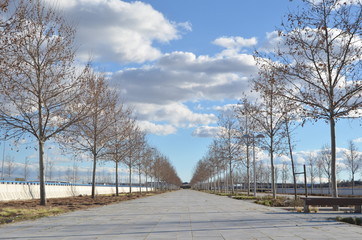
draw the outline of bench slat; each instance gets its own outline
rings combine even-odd
[[[362,198],[302,198],[308,206],[309,205],[338,205],[342,206],[355,205],[362,205]]]
[[[339,198],[325,197],[321,198],[317,197],[313,197],[307,198],[303,197],[300,199],[304,200],[305,209],[304,210],[305,212],[309,212],[309,205],[328,206],[349,206],[354,205],[355,207],[355,212],[357,212],[361,213],[362,198],[347,198],[345,197]]]

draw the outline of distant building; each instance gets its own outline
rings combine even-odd
[[[191,188],[190,184],[188,182],[184,182],[181,187],[183,189],[187,189]]]

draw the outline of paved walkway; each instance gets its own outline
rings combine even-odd
[[[328,219],[336,216],[336,214],[326,213],[309,214],[299,213],[292,213],[279,209],[261,206],[255,204],[214,195],[188,190],[181,190],[176,192],[168,193],[87,210],[74,212],[59,216],[40,219],[33,221],[4,225],[0,227],[0,239],[32,239],[73,240],[85,239],[90,240],[95,239],[108,240],[113,239],[136,240],[214,240],[274,239],[329,239],[362,239],[362,227],[336,222]],[[349,214],[341,214],[345,216],[354,216]]]

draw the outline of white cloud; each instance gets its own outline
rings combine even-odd
[[[341,8],[339,7],[346,5],[362,4],[362,1],[360,0],[339,0],[336,2],[335,9]],[[321,4],[322,2],[322,0],[315,0],[311,1],[314,2],[316,4]]]
[[[171,103],[166,105],[152,104],[143,103],[134,105],[136,113],[141,121],[166,122],[176,127],[194,127],[201,124],[211,124],[216,122],[217,118],[212,114],[203,114],[192,112],[186,105],[179,103]]]
[[[239,36],[218,38],[213,43],[225,48],[224,50],[214,56],[201,55],[197,57],[194,53],[177,51],[164,54],[156,47],[155,43],[166,43],[180,38],[183,32],[192,31],[192,24],[188,22],[173,22],[165,18],[163,14],[154,9],[151,5],[140,1],[128,2],[120,0],[62,0],[57,3],[60,9],[76,23],[77,31],[76,39],[80,46],[79,51],[81,58],[85,60],[90,53],[96,63],[104,61],[111,62],[136,63],[152,62],[139,68],[126,69],[109,75],[110,82],[119,89],[127,103],[134,107],[138,119],[143,122],[144,130],[160,134],[170,134],[175,132],[175,128],[184,127],[192,127],[216,123],[216,117],[212,114],[193,112],[186,106],[187,102],[202,100],[217,101],[227,99],[239,99],[241,91],[248,89],[248,78],[257,72],[253,56],[239,51],[257,45],[257,38],[244,38]],[[53,5],[53,0],[45,0]]]
[[[277,32],[279,31],[273,31],[271,32],[267,32],[266,35],[266,39],[264,43],[259,47],[258,51],[260,51],[268,53],[273,52],[276,48],[278,45],[280,49],[284,47],[284,42],[283,37]]]
[[[146,133],[158,135],[167,135],[176,133],[177,129],[174,126],[170,125],[158,125],[154,123],[147,121],[138,121],[137,123],[141,130],[146,132]]]
[[[192,24],[189,22],[184,22],[180,23],[175,24],[180,27],[180,28],[185,30],[186,31],[192,31]]]
[[[213,41],[214,44],[217,45],[221,46],[228,49],[240,49],[244,47],[251,47],[256,45],[257,44],[257,40],[255,37],[248,39],[242,38],[244,37],[222,37]]]
[[[125,98],[132,102],[142,102],[162,104],[173,102],[179,102],[192,101],[201,99],[206,100],[239,99],[241,90],[248,90],[248,78],[257,72],[254,60],[251,55],[241,54],[235,57],[221,59],[217,57],[201,56],[196,57],[193,53],[183,52],[173,52],[163,56],[153,65],[140,68],[126,69],[114,74],[111,78],[111,82],[115,85],[119,86],[125,94]]]
[[[197,128],[193,131],[192,136],[199,137],[213,138],[214,137],[220,132],[220,128],[218,127],[206,126],[202,126]]]
[[[225,48],[222,52],[217,55],[222,58],[236,57],[240,56],[240,51],[241,51],[245,48],[249,48],[254,46],[257,44],[257,40],[255,37],[248,39],[246,39],[242,37],[222,37],[213,41],[213,44],[220,46]]]
[[[251,55],[245,54],[240,54],[230,57],[210,56],[204,55],[198,56],[189,52],[174,52],[163,55],[157,62],[139,68],[125,69],[110,76],[111,85],[119,89],[123,96],[130,105],[134,106],[136,114],[140,120],[167,123],[175,127],[191,127],[211,124],[217,122],[216,117],[212,114],[199,113],[191,111],[186,105],[187,102],[193,102],[201,100],[217,101],[227,99],[239,99],[242,91],[247,91],[249,87],[248,81],[250,77],[257,72],[255,65],[254,59]],[[201,111],[203,110],[192,109],[196,111]]]
[[[227,105],[219,106],[214,106],[213,109],[218,111],[225,112],[229,112],[234,110],[238,105],[236,104],[225,104]]]
[[[156,41],[166,43],[180,37],[178,27],[187,31],[191,30],[191,24],[187,23],[172,23],[150,5],[139,1],[131,2],[127,2],[119,0],[61,0],[57,4],[61,10],[76,22],[77,32],[76,38],[80,46],[79,51],[82,57],[86,60],[90,54],[95,61],[137,62],[138,63],[159,58],[163,54],[153,45]],[[54,0],[45,0],[53,5]]]
[[[360,138],[354,139],[353,142],[360,143],[362,143],[362,137]]]
[[[306,156],[302,156],[298,154],[297,153],[295,158],[296,160],[296,164],[297,164],[301,165],[306,164],[306,158],[307,160]]]
[[[119,0],[61,0],[57,4],[61,10],[76,22],[77,32],[76,38],[80,45],[79,50],[82,59],[86,60],[89,54],[93,57],[94,61],[99,62],[105,61],[110,62],[137,63],[151,62],[139,68],[126,69],[109,75],[111,85],[118,88],[129,105],[133,106],[138,119],[142,122],[144,129],[150,132],[161,134],[172,134],[180,127],[192,127],[216,123],[216,117],[212,114],[194,112],[187,107],[185,103],[201,100],[208,100],[215,101],[227,99],[239,99],[241,91],[248,89],[248,78],[257,72],[253,56],[239,51],[257,45],[257,38],[244,38],[239,36],[218,38],[213,43],[225,49],[214,56],[201,55],[197,57],[194,53],[177,51],[164,54],[156,47],[155,43],[166,43],[180,38],[183,33],[192,30],[192,22],[173,22],[168,19],[149,4],[138,1],[131,2]],[[53,5],[53,0],[45,0]]]

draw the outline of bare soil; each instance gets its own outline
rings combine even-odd
[[[89,196],[82,196],[62,198],[53,198],[47,200],[47,206],[41,206],[39,199],[29,200],[5,201],[0,201],[0,224],[3,224],[26,220],[39,218],[41,217],[60,214],[68,212],[73,211],[96,207],[115,203],[152,195],[156,194],[158,193],[153,192],[151,193],[143,193],[123,194],[118,196],[112,195],[97,195],[94,199]]]

